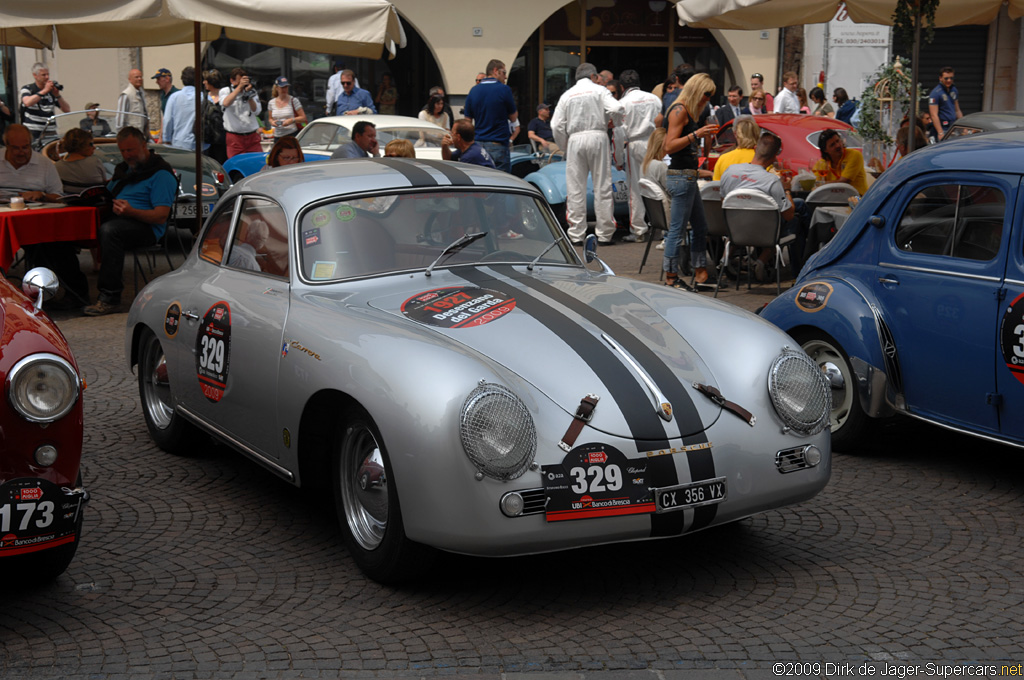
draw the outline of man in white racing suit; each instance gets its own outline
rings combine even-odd
[[[625,91],[620,101],[624,108],[623,124],[615,129],[615,140],[614,157],[617,167],[624,168],[627,174],[629,189],[630,223],[630,233],[621,240],[627,242],[643,241],[648,230],[645,220],[645,210],[640,191],[639,181],[642,177],[642,166],[647,150],[648,139],[656,127],[660,124],[662,100],[655,95],[639,89],[640,77],[637,71],[631,69],[622,72],[619,81]]]
[[[615,230],[611,178],[610,148],[607,129],[610,120],[616,127],[622,123],[623,107],[604,86],[599,84],[596,68],[591,63],[583,63],[576,69],[576,84],[561,96],[552,119],[552,131],[556,144],[566,152],[566,205],[569,239],[576,245],[582,244],[587,228],[587,178],[589,173],[593,178],[595,212],[597,220],[596,233],[600,244],[611,245]]]

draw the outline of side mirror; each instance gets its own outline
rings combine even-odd
[[[59,287],[59,280],[54,272],[44,267],[37,267],[27,272],[22,280],[22,290],[27,297],[34,300],[35,309],[41,309],[44,301],[53,298]]]
[[[584,244],[584,252],[585,262],[589,264],[594,261],[599,259],[597,255],[597,238],[595,234],[591,234],[586,236]]]

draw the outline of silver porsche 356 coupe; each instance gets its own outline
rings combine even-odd
[[[188,453],[201,432],[213,435],[297,486],[329,486],[348,548],[365,574],[384,583],[417,575],[433,551],[502,556],[680,535],[809,499],[826,486],[831,469],[829,432],[830,386],[825,376],[788,335],[748,313],[714,300],[587,269],[565,237],[537,190],[507,173],[440,161],[389,158],[322,162],[264,171],[237,183],[218,203],[185,264],[141,290],[130,311],[126,334],[127,357],[137,371],[143,410],[151,437],[166,451]]]

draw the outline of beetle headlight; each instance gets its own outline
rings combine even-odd
[[[831,408],[831,391],[826,377],[817,364],[804,353],[786,348],[774,361],[769,372],[769,392],[775,409],[787,427],[802,435],[815,435],[828,425]]]
[[[33,422],[46,423],[54,422],[68,413],[76,402],[80,391],[80,380],[74,368],[64,359],[56,355],[42,353],[28,356],[19,361],[8,374],[7,387],[8,398],[12,406],[22,417]]]
[[[467,398],[462,408],[460,420],[460,434],[463,447],[470,460],[484,475],[500,480],[508,480],[520,477],[533,461],[536,449],[536,432],[533,420],[524,403],[513,393],[501,385],[484,383],[473,390]]]

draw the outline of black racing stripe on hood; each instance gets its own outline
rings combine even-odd
[[[677,417],[683,418],[687,428],[680,431],[695,433],[685,438],[685,444],[705,443],[707,438],[691,395],[687,388],[661,359],[637,337],[614,320],[569,294],[536,278],[515,278],[517,282],[548,296],[587,319],[617,342],[640,362],[669,400]],[[708,450],[686,452],[692,482],[716,477],[712,452]],[[681,534],[684,529],[684,512],[652,514],[652,536],[668,536]],[[649,469],[659,485],[669,486],[679,483],[672,456],[656,456],[649,461]],[[695,508],[691,531],[708,526],[717,514],[717,504]],[[515,271],[510,265],[493,267],[507,276],[515,275]],[[644,390],[644,403],[650,408],[650,398]]]
[[[703,433],[704,427],[688,389],[658,355],[639,338],[615,320],[560,289],[536,278],[517,278],[516,281],[551,298],[582,316],[614,340],[639,362],[672,404],[674,416],[679,420],[681,433]],[[515,275],[514,269],[507,265],[493,268],[510,278]],[[703,434],[694,434],[694,442],[707,441]],[[653,404],[650,412],[654,414]]]
[[[406,177],[413,187],[434,187],[440,184],[430,173],[407,160],[399,158],[389,157],[385,158],[372,158],[368,160],[384,165]]]
[[[416,162],[430,167],[445,175],[453,186],[475,186],[475,182],[467,174],[450,162],[440,161],[429,159],[417,159]]]
[[[568,318],[559,310],[546,301],[533,295],[526,295],[523,290],[471,267],[457,269],[456,273],[475,285],[493,289],[515,298],[517,307],[545,326],[570,348],[583,358],[610,391],[610,396],[621,411],[635,439],[651,439],[636,435],[652,429],[651,416],[657,417],[652,410],[646,389],[607,344]],[[660,423],[654,426],[661,429],[661,438],[649,442],[652,448],[668,447],[668,439]],[[581,392],[580,399],[586,395]]]

